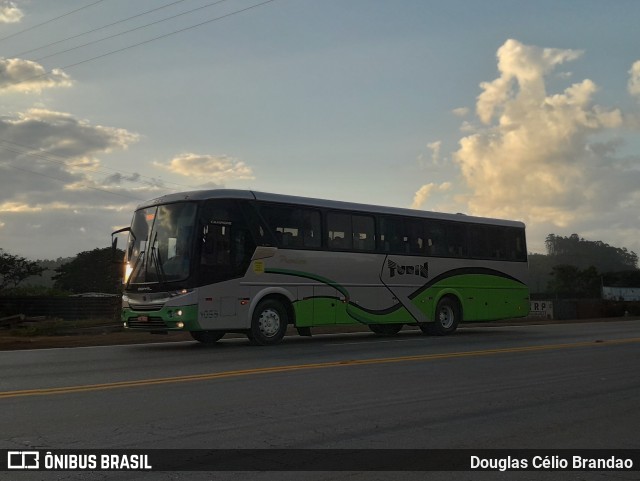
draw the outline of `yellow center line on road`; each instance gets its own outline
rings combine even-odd
[[[427,361],[486,356],[510,353],[523,353],[601,346],[609,346],[636,343],[640,343],[640,338],[621,339],[529,346],[469,351],[438,353],[397,357],[344,360],[316,363],[267,367],[171,377],[123,381],[107,383],[36,389],[21,390],[0,392],[0,399],[33,396],[42,396],[134,387],[185,382],[202,381],[274,373],[281,373],[297,371],[352,366]]]

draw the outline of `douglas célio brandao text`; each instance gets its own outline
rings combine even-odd
[[[632,459],[611,456],[600,458],[591,458],[578,455],[567,456],[547,455],[548,456],[537,455],[529,457],[518,457],[512,456],[488,458],[472,455],[470,458],[470,470],[477,470],[503,471],[516,470],[618,470],[634,470],[634,460]]]

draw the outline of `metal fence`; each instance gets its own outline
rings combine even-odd
[[[118,320],[122,301],[120,295],[110,297],[0,297],[0,317],[18,314],[23,314],[28,317],[43,316],[49,318],[57,318],[67,320],[94,319],[109,319]]]
[[[530,317],[543,317],[555,320],[571,320],[584,319],[605,318],[627,316],[636,316],[640,315],[640,302],[634,301],[615,301],[603,299],[537,299],[531,301],[531,306]]]

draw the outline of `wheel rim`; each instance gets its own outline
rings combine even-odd
[[[259,318],[258,323],[259,329],[262,334],[266,337],[272,337],[277,334],[280,328],[281,322],[279,313],[273,309],[269,308],[262,311]]]
[[[455,314],[453,308],[449,306],[441,306],[439,313],[439,322],[443,328],[448,329],[452,327],[454,323]]]

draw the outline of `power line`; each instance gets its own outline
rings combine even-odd
[[[60,19],[71,15],[77,12],[95,5],[105,0],[98,0],[94,2],[66,13],[54,18],[48,20],[41,23],[24,29],[4,37],[0,38],[0,42],[19,35],[26,32],[37,28]]]
[[[71,40],[120,24],[125,22],[169,7],[185,1],[186,0],[178,0],[138,14],[119,20],[115,22],[80,33],[73,36],[69,37],[38,47],[32,49],[8,56],[12,58],[21,57],[27,54],[53,46]]]
[[[211,7],[229,0],[219,0],[203,6],[184,12],[167,17],[167,18],[152,22],[148,24],[140,26],[118,33],[114,34],[70,48],[60,51],[35,59],[36,63],[46,59],[91,45],[95,44],[120,36],[158,24],[185,15],[192,13],[196,11]]]
[[[165,38],[221,20],[268,4],[276,0],[266,0],[260,3],[202,22],[143,41],[98,55],[84,60],[46,71],[45,73],[26,78],[21,80],[12,82],[8,85],[15,85],[41,78],[53,73],[53,70],[62,69],[69,69],[87,63],[118,53]]]
[[[211,19],[140,42],[77,62],[59,68],[67,69],[124,51],[193,29],[242,13],[276,1],[274,0],[266,0],[257,4]],[[45,154],[39,155],[34,153],[11,149],[7,146],[3,146],[4,149],[20,155],[27,155],[43,159],[47,161],[54,162],[70,167],[65,161],[48,158]],[[105,0],[98,0],[98,1],[37,25],[11,35],[0,39],[1,41],[71,14],[83,9],[99,3]],[[8,163],[3,164],[10,168],[63,182],[67,181],[57,177],[15,166]],[[119,193],[96,187],[84,186],[88,189],[94,190],[118,196],[136,200],[142,200],[141,198]],[[52,70],[39,75],[11,83],[14,85],[29,81],[46,76],[52,73]],[[171,17],[172,18],[220,3],[227,0],[219,0],[219,1],[200,8]],[[2,142],[20,145],[12,142],[0,139]],[[123,173],[114,169],[109,169],[119,173]],[[20,146],[24,148],[31,148],[26,146]],[[118,35],[120,35],[129,32],[124,32]],[[182,185],[170,182],[168,182],[177,185]]]

